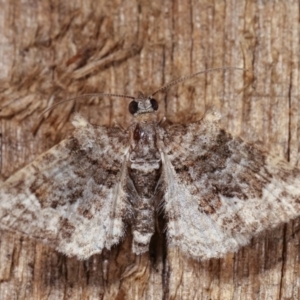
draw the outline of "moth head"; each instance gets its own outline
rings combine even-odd
[[[147,113],[151,113],[157,110],[158,108],[158,104],[157,100],[151,97],[146,97],[148,98],[135,99],[132,101],[130,103],[128,108],[130,113],[135,116],[138,115]]]

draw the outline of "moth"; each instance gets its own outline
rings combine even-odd
[[[0,186],[0,228],[15,231],[45,243],[67,255],[85,259],[96,253],[101,253],[104,248],[109,249],[120,242],[129,228],[133,232],[132,251],[137,255],[147,252],[151,238],[155,230],[155,216],[160,209],[166,220],[166,234],[169,247],[178,247],[184,254],[199,260],[221,257],[228,252],[233,252],[248,243],[252,237],[264,230],[299,216],[300,212],[300,171],[251,144],[233,136],[221,127],[219,114],[214,112],[208,113],[199,121],[188,124],[167,124],[157,119],[158,104],[153,95],[162,90],[201,73],[199,72],[170,83],[148,97],[123,96],[131,99],[129,110],[134,120],[127,130],[116,127],[94,126],[76,114],[73,120],[75,130],[71,137],[64,140],[13,175]]]

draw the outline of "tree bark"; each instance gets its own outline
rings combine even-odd
[[[200,119],[208,107],[216,107],[222,114],[222,124],[228,131],[260,146],[295,165],[298,161],[300,127],[299,118],[300,103],[299,98],[299,1],[217,1],[193,0],[189,2],[179,0],[158,2],[152,1],[95,1],[91,0],[66,2],[26,0],[22,1],[2,0],[0,13],[1,101],[1,173],[4,180],[71,133],[70,116],[76,110],[92,123],[111,126],[117,123],[123,127],[129,126],[131,118],[127,110],[128,100],[116,98],[88,98],[62,104],[41,117],[42,110],[61,100],[86,93],[109,92],[136,95],[139,90],[147,94],[173,79],[207,68],[230,66],[246,68],[249,72],[225,71],[204,74],[158,95],[160,119],[165,117],[173,122],[189,122]],[[300,224],[298,219],[254,238],[250,245],[221,259],[197,262],[166,246],[160,236],[151,246],[150,252],[140,256],[132,255],[130,234],[114,249],[92,257],[87,262],[68,257],[27,237],[2,231],[0,242],[0,299],[243,299],[300,299],[300,265],[299,260]]]

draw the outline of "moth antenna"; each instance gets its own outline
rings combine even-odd
[[[235,67],[221,67],[217,68],[213,68],[200,71],[197,72],[187,76],[181,77],[170,82],[157,90],[153,93],[152,93],[150,97],[152,97],[156,94],[169,88],[181,82],[185,81],[194,77],[200,74],[206,73],[223,70],[238,70],[247,71],[247,69]]]
[[[66,99],[58,102],[54,104],[50,107],[46,109],[41,113],[41,117],[46,113],[54,108],[59,105],[66,102],[79,99],[81,98],[99,96],[109,96],[123,98],[135,99],[137,98],[129,95],[116,94],[110,93],[92,93],[90,94],[85,94],[71,98]]]
[[[221,67],[219,68],[214,68],[208,69],[194,73],[193,74],[182,77],[181,77],[170,82],[157,90],[153,93],[152,93],[150,97],[152,97],[156,94],[173,86],[176,85],[181,82],[185,81],[194,77],[200,74],[223,70],[236,70],[247,71],[247,69],[235,67]],[[115,97],[132,99],[132,100],[136,99],[136,97],[129,95],[118,94],[108,93],[93,93],[89,94],[85,94],[71,98],[66,99],[54,104],[50,107],[46,109],[41,113],[41,117],[45,114],[50,111],[57,106],[63,103],[70,101],[76,100],[81,98],[99,96],[108,96]],[[140,94],[144,97],[145,97],[141,92]]]

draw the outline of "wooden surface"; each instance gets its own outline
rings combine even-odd
[[[113,98],[92,98],[63,104],[41,118],[41,110],[60,100],[90,92],[115,92],[135,95],[139,90],[150,93],[172,79],[206,68],[231,66],[247,68],[250,72],[230,71],[205,74],[158,95],[161,119],[164,115],[174,122],[186,122],[199,119],[208,107],[215,107],[223,114],[223,126],[229,131],[261,146],[296,165],[299,157],[299,49],[299,1],[195,1],[110,1],[76,0],[72,1],[0,0],[0,43],[1,167],[2,181],[73,131],[69,121],[73,111],[79,111],[92,123],[110,125],[117,123],[125,127],[130,123],[126,100]],[[2,232],[0,240],[0,299],[237,299],[300,299],[299,219],[253,239],[250,245],[233,254],[229,254],[223,259],[199,262],[184,257],[158,240],[147,254],[136,258],[131,252],[131,238],[129,234],[115,250],[91,257],[88,261],[79,261],[75,258],[68,258],[46,246],[12,233]]]

